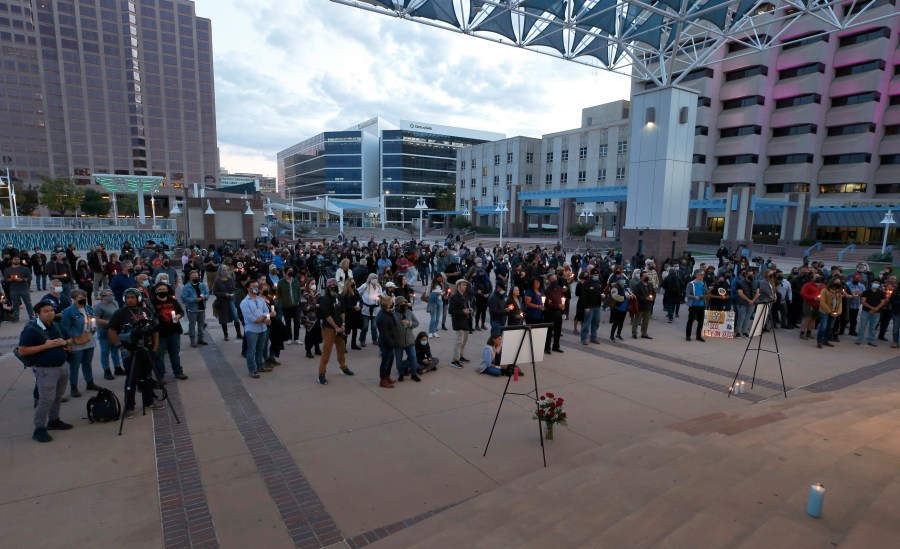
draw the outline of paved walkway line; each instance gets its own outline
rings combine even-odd
[[[887,373],[900,369],[900,358],[894,357],[881,362],[861,367],[852,371],[843,373],[803,387],[807,391],[814,393],[829,392],[850,387],[878,376]]]
[[[358,549],[369,545],[376,542],[404,529],[412,526],[424,520],[467,501],[468,499],[443,506],[420,514],[410,518],[368,531],[348,539],[344,541],[350,549]]]
[[[219,544],[201,479],[200,471],[180,396],[177,383],[171,382],[166,385],[168,397],[181,422],[177,424],[170,408],[153,412],[153,419],[157,472],[164,545],[167,549],[193,548],[198,549],[217,548]]]
[[[201,354],[222,396],[226,406],[257,466],[260,475],[282,519],[295,546],[299,548],[320,548],[342,542],[344,538],[336,524],[284,445],[275,433],[262,412],[240,380],[217,345],[214,343],[202,349]]]

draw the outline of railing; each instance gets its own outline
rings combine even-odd
[[[822,243],[823,242],[819,241],[805,250],[804,251],[804,256],[810,256],[813,250],[814,251],[821,251],[822,247]]]
[[[5,216],[0,218],[0,230],[45,230],[68,231],[72,230],[85,231],[157,230],[162,231],[176,231],[176,222],[172,219],[149,219],[142,224],[138,218],[120,218],[116,220],[106,218],[84,217],[15,217]]]
[[[838,252],[837,258],[839,262],[843,262],[844,258],[844,254],[847,252],[854,252],[856,249],[856,243],[850,243],[850,244]]]
[[[786,255],[786,247],[782,245],[768,244],[760,244],[758,245],[754,245],[754,253],[758,248],[762,255]],[[776,252],[773,254],[772,249]]]

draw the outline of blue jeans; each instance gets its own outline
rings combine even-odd
[[[112,357],[112,362],[114,367],[122,367],[122,362],[120,350],[121,349],[120,345],[111,345],[105,334],[101,334],[98,338],[100,349],[100,360],[101,366],[104,371],[109,371],[109,361]]]
[[[180,361],[180,342],[181,334],[175,334],[165,336],[159,335],[159,345],[156,360],[156,369],[161,379],[165,374],[165,356],[168,354],[172,369],[174,375],[181,375],[183,371]]]
[[[360,341],[365,344],[366,340],[366,335],[371,327],[372,340],[373,344],[377,344],[378,340],[378,332],[376,324],[376,317],[374,316],[371,317],[363,315],[363,326],[361,332],[361,337]]]
[[[832,339],[832,333],[835,320],[835,317],[830,314],[822,313],[820,311],[819,318],[819,322],[817,336],[817,344],[824,344]]]
[[[34,313],[29,290],[20,291],[10,291],[9,300],[9,304],[12,305],[14,314],[15,314],[17,318],[20,304],[23,304],[29,318],[30,319],[34,319]]]
[[[78,385],[78,374],[80,368],[84,379],[87,384],[93,383],[93,377],[91,365],[94,353],[94,347],[75,351],[69,353],[69,384],[74,387]]]
[[[407,347],[398,347],[394,349],[396,364],[399,376],[417,373],[415,346],[411,345]],[[403,356],[404,350],[406,353],[407,359],[404,361]]]
[[[597,307],[586,308],[584,312],[584,319],[582,326],[580,337],[582,342],[588,341],[588,335],[590,332],[590,341],[597,341],[597,333],[599,326],[602,312],[601,307],[597,306]]]
[[[502,372],[500,368],[495,366],[490,366],[485,369],[483,373],[489,375],[493,376],[498,377],[500,376]]]
[[[428,333],[436,333],[440,327],[443,317],[443,311],[444,307],[442,299],[438,297],[436,300],[437,302],[433,304],[429,302],[429,306],[433,308],[430,314],[429,329]]]
[[[735,308],[736,312],[735,333],[740,334],[749,333],[752,323],[752,316],[753,310],[749,304],[742,300],[742,303],[737,303]]]
[[[892,316],[892,329],[893,343],[900,343],[900,313],[893,313]]]
[[[46,291],[47,276],[46,274],[34,275],[36,286],[36,291]]]
[[[268,338],[268,332],[250,332],[244,331],[244,337],[246,344],[246,361],[249,373],[254,373],[264,367],[265,354]]]
[[[880,317],[880,313],[873,313],[865,310],[861,310],[860,313],[859,325],[857,331],[858,334],[856,342],[861,344],[865,337],[869,343],[874,343],[875,339],[875,327]]]

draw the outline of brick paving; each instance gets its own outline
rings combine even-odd
[[[382,527],[371,530],[345,540],[347,546],[351,549],[355,549],[367,546],[402,530],[412,526],[424,520],[456,506],[464,501],[459,502],[447,505],[428,511],[402,521],[395,522]]]
[[[295,546],[299,548],[318,548],[342,542],[345,538],[298,466],[232,368],[217,346],[211,345],[202,349],[201,354],[224,400],[225,404],[243,439],[258,469],[259,474],[281,517]]]
[[[900,358],[895,357],[873,364],[861,367],[857,369],[828,378],[804,387],[805,390],[815,393],[828,392],[844,389],[883,374],[895,371],[900,369]]]
[[[183,408],[177,383],[170,383],[166,386],[169,400],[182,423],[177,424],[170,408],[153,412],[153,419],[156,455],[157,477],[159,489],[161,519],[164,545],[167,549],[193,548],[198,549],[214,548],[219,546],[215,528],[201,479],[199,467]]]

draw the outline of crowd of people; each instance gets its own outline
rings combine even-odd
[[[442,243],[344,240],[284,244],[274,237],[255,242],[185,247],[180,258],[152,241],[138,249],[127,243],[117,254],[97,244],[82,258],[72,245],[45,253],[38,248],[29,251],[6,247],[1,258],[3,319],[16,321],[22,307],[31,319],[21,331],[18,352],[31,360],[35,374],[35,440],[52,440],[47,430],[71,428],[59,418],[60,403],[101,388],[94,382],[93,360],[98,354],[104,380],[153,375],[165,385],[167,361],[175,380],[188,380],[179,354],[185,331],[192,347],[207,345],[208,320],[217,320],[224,340],[239,338],[249,377],[256,379],[280,365],[281,354],[289,345],[303,345],[306,359],[318,360],[317,383],[328,385],[327,371],[333,353],[343,375],[353,376],[347,353],[362,351],[370,340],[380,356],[379,386],[390,389],[407,378],[417,383],[440,362],[431,352],[431,341],[451,330],[455,339],[449,365],[460,370],[471,360],[466,357],[469,336],[484,330],[486,341],[474,370],[491,376],[512,375],[512,368],[500,363],[503,328],[526,324],[548,325],[544,354],[562,353],[563,320],[570,318],[582,345],[599,344],[601,318],[609,317],[609,343],[620,341],[629,316],[632,339],[653,339],[648,330],[660,294],[667,322],[673,322],[687,305],[686,339],[701,342],[705,310],[735,311],[734,337],[748,337],[758,304],[767,304],[766,329],[800,329],[801,340],[817,330],[817,347],[832,346],[847,329],[858,345],[883,340],[892,320],[894,348],[900,346],[900,293],[895,295],[896,280],[888,267],[876,278],[863,263],[851,277],[814,262],[785,274],[773,262],[719,249],[717,265],[696,264],[690,254],[658,263],[639,254],[625,261],[620,251],[566,253],[559,243],[554,248],[468,245],[450,236]],[[128,383],[125,394],[124,417],[134,417],[136,387],[140,387],[144,407],[162,408],[151,383]],[[419,319],[412,308],[420,300],[428,317]],[[46,294],[32,306],[31,287]]]

